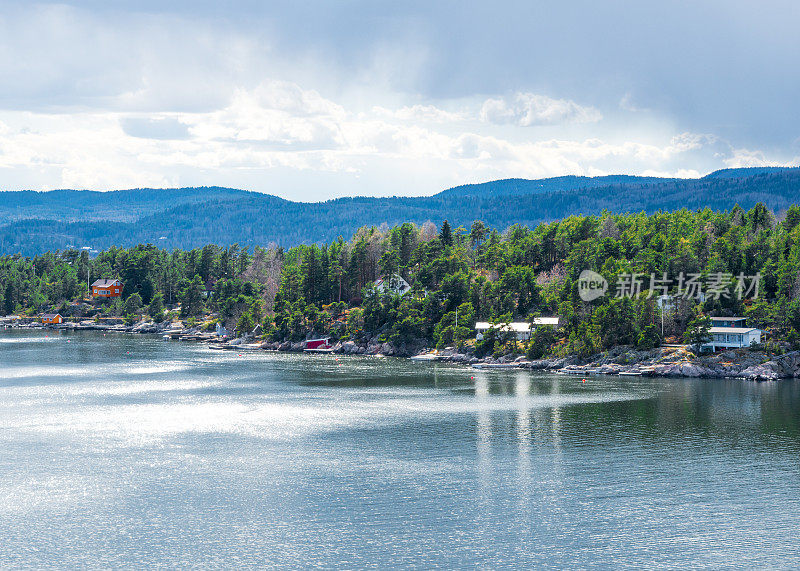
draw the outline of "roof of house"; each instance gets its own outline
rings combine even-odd
[[[509,329],[516,332],[530,332],[531,322],[510,322],[508,326]],[[539,317],[534,318],[533,325],[546,325],[557,326],[559,323],[559,317]],[[493,325],[488,322],[477,322],[475,326],[475,330],[487,330],[493,327],[500,329],[505,329],[506,325]]]
[[[712,315],[711,320],[716,321],[722,320],[731,321],[740,321],[748,319],[745,317],[741,317],[737,316],[729,317],[713,316]]]
[[[377,279],[374,283],[375,287],[378,287],[385,283],[390,284],[394,281],[394,283],[401,287],[410,287],[406,280],[398,275],[396,274],[386,279],[382,278]]]
[[[42,314],[41,317],[42,319],[46,319],[51,320],[55,318],[56,317],[60,317],[60,314]]]
[[[737,334],[742,334],[758,330],[755,328],[725,327],[711,327],[709,331],[712,334],[716,333]]]
[[[120,285],[120,281],[118,279],[114,279],[102,278],[104,279],[99,279],[92,283],[92,287],[107,287],[113,285]]]

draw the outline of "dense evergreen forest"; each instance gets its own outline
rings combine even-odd
[[[602,177],[562,177],[539,180],[511,179],[453,188],[429,197],[345,198],[318,203],[293,202],[270,195],[220,188],[113,191],[106,193],[75,191],[4,193],[0,209],[0,253],[38,254],[49,250],[88,247],[98,250],[150,242],[162,248],[197,248],[209,243],[248,246],[275,244],[286,248],[298,244],[325,243],[354,233],[361,225],[392,227],[409,221],[419,225],[431,220],[437,224],[446,219],[455,226],[468,226],[477,219],[502,232],[517,223],[531,227],[577,214],[598,215],[605,210],[617,213],[671,211],[682,208],[724,210],[739,205],[748,210],[759,201],[778,214],[795,202],[800,191],[800,168],[766,168],[722,170],[699,179],[662,179],[651,177],[614,176]]]
[[[395,344],[448,346],[474,340],[473,326],[478,319],[500,323],[540,316],[561,316],[561,328],[539,327],[528,347],[530,355],[559,354],[591,355],[622,343],[645,349],[659,345],[666,338],[692,336],[709,315],[742,315],[766,331],[764,343],[778,352],[800,343],[800,208],[792,206],[778,219],[764,204],[757,204],[748,211],[738,207],[725,211],[683,209],[672,213],[576,216],[530,228],[515,224],[502,233],[478,221],[466,226],[403,223],[390,228],[362,227],[348,240],[339,238],[324,245],[300,245],[290,249],[210,245],[190,250],[163,250],[149,244],[128,248],[111,247],[93,258],[84,251],[65,250],[28,257],[13,255],[0,256],[0,313],[59,311],[63,316],[124,316],[131,322],[147,315],[158,321],[173,316],[211,329],[218,320],[245,333],[261,323],[263,333],[272,339],[296,340],[328,334],[336,339],[368,337]],[[647,284],[651,277],[697,275],[708,286],[704,296],[678,296],[663,316]],[[110,303],[85,303],[86,283],[100,277],[120,278],[124,284],[123,297]],[[600,273],[609,281],[608,294],[586,303],[579,294],[578,281],[583,269]],[[403,297],[374,287],[376,278],[402,276],[412,287]],[[494,332],[478,344],[477,352],[499,352],[511,341]],[[739,291],[742,276],[760,276],[757,291]],[[624,291],[632,275],[642,276],[643,288]]]

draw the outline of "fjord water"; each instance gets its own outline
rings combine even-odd
[[[387,359],[211,351],[203,346],[137,336],[0,330],[0,567],[216,566],[343,567],[588,567],[592,566],[799,567],[800,558],[800,384],[793,382],[753,384],[740,381],[591,377],[585,384],[578,378],[517,371],[478,372],[465,368]]]

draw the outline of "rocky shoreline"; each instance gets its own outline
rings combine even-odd
[[[702,378],[731,378],[760,381],[800,378],[800,350],[777,356],[746,349],[731,350],[710,355],[696,355],[684,346],[667,346],[647,351],[640,351],[624,346],[617,347],[603,354],[584,359],[572,356],[531,360],[517,354],[510,354],[499,357],[478,357],[468,351],[460,352],[450,348],[440,351],[432,351],[420,346],[396,345],[372,339],[356,341],[350,340],[336,342],[327,353],[351,355],[393,356],[417,360],[459,364],[484,369],[517,369],[539,370],[572,375],[600,375],[681,377]],[[284,342],[260,341],[247,336],[234,339],[221,338],[198,327],[186,327],[180,323],[170,322],[156,323],[144,321],[131,325],[119,323],[100,323],[90,320],[51,325],[17,319],[0,318],[0,326],[7,328],[28,328],[62,330],[90,330],[125,333],[160,334],[164,339],[206,342],[212,348],[223,350],[259,350],[289,352],[304,352],[305,342]]]

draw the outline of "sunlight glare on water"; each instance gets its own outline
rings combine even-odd
[[[796,382],[751,384],[738,381],[593,377],[588,380],[522,371],[482,371],[401,360],[259,353],[214,352],[198,344],[183,344],[142,336],[50,333],[0,331],[0,561],[2,567],[216,566],[347,567],[588,567],[593,566],[798,567],[800,558],[796,540],[800,507],[800,391]]]

